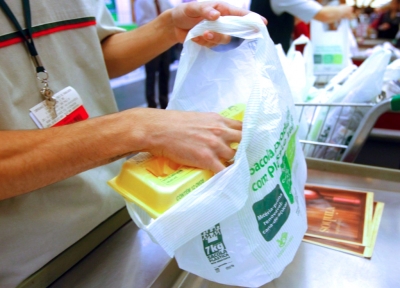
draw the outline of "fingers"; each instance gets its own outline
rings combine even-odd
[[[229,133],[228,132],[224,139],[227,144],[229,145],[232,143],[238,143],[241,141],[242,135],[242,122],[240,121],[228,119],[225,119],[226,123],[226,125],[230,128]]]
[[[225,125],[229,128],[225,129],[221,129],[221,131],[214,134],[219,135],[222,142],[217,145],[211,145],[211,151],[215,153],[215,156],[208,161],[209,165],[211,165],[209,169],[216,173],[220,171],[225,167],[224,163],[233,159],[236,153],[237,145],[242,139],[242,122],[235,120],[228,119],[224,118]],[[216,160],[219,159],[219,161]]]
[[[216,173],[225,168],[224,163],[232,159],[236,152],[231,146],[232,143],[240,143],[242,135],[242,123],[236,120],[228,119],[216,113],[186,112],[182,111],[164,110],[160,112],[155,109],[134,109],[137,118],[142,119],[142,131],[135,130],[135,133],[145,137],[139,141],[143,146],[140,151],[148,151],[154,155],[167,157],[177,163],[198,168],[210,170]],[[175,125],[170,125],[170,123],[175,123]]]
[[[355,14],[353,12],[353,7],[345,5],[345,4],[338,6],[342,8],[342,9],[343,18],[351,19],[355,17]]]
[[[218,19],[220,15],[221,16],[244,16],[251,12],[248,10],[242,9],[224,2],[214,2],[215,4],[208,2],[200,2],[200,11],[198,17],[202,17],[205,19],[213,21]],[[259,15],[265,25],[268,22],[266,18],[260,15]]]
[[[212,161],[210,168],[208,169],[214,172],[214,173],[218,173],[226,168],[224,164],[221,163],[223,162],[218,161],[214,161],[213,163]]]
[[[224,145],[220,147],[219,148],[218,152],[216,149],[212,150],[204,150],[199,159],[201,159],[201,162],[199,162],[199,166],[205,169],[213,171],[215,173],[217,173],[221,171],[226,168],[227,164],[230,160],[234,158],[236,151],[228,146]]]
[[[186,37],[189,30],[203,20],[215,21],[221,16],[244,16],[251,12],[250,11],[236,7],[225,2],[212,1],[208,2],[194,2],[182,4],[172,10],[172,16],[175,27],[175,33],[177,41],[182,43]],[[210,48],[219,44],[226,44],[230,42],[231,37],[227,35],[223,35],[215,32],[207,31],[202,35],[193,39],[193,41],[199,44]],[[266,25],[268,21],[263,17],[259,16]]]
[[[211,31],[205,31],[202,36],[198,36],[198,37],[191,39],[195,42],[200,45],[205,46],[209,48],[222,44],[226,44],[230,43],[231,39],[230,35],[226,35],[218,33]]]
[[[219,16],[224,16],[228,15],[237,16],[243,16],[249,13],[249,11],[245,10],[229,4],[225,2],[212,1],[210,2],[191,2],[187,4],[186,11],[186,15],[193,18],[197,18],[199,17],[204,19],[213,21],[219,18]]]

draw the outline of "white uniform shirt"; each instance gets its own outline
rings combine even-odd
[[[136,20],[136,25],[141,26],[153,20],[158,16],[157,9],[154,1],[158,1],[161,13],[169,9],[173,8],[173,6],[169,0],[135,0],[134,5],[135,16]]]
[[[114,162],[113,164],[90,170],[65,180],[17,197],[0,201],[0,288],[14,287],[85,235],[99,224],[124,206],[122,198],[105,183],[118,174],[122,162]],[[44,66],[49,73],[49,87],[56,92],[68,86],[74,87],[81,97],[90,117],[113,113],[117,111],[116,105],[110,85],[102,53],[100,41],[106,37],[121,30],[116,28],[102,0],[77,0],[73,1],[55,0],[31,1],[32,26],[35,32],[41,34],[33,39]],[[38,129],[29,116],[29,109],[43,100],[39,92],[40,86],[36,78],[34,66],[23,42],[12,44],[8,41],[14,37],[15,28],[0,9],[0,130]],[[6,1],[21,25],[25,28],[22,1]]]
[[[278,15],[282,14],[282,13],[286,12],[299,18],[305,22],[310,22],[319,11],[323,7],[319,3],[313,0],[270,0],[271,7],[274,13]]]

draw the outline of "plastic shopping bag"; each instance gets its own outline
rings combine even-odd
[[[154,221],[136,205],[127,202],[128,211],[135,223],[144,230],[171,256],[175,257],[180,268],[212,281],[224,284],[249,287],[258,287],[278,277],[293,258],[301,242],[307,227],[304,194],[306,175],[305,160],[296,133],[298,125],[294,117],[294,106],[290,90],[272,42],[264,24],[256,14],[251,13],[243,17],[231,16],[220,17],[217,21],[205,21],[200,23],[189,32],[181,56],[172,96],[167,109],[218,112],[238,103],[246,104],[243,126],[243,136],[234,159],[234,163],[191,192]],[[202,34],[206,29],[245,39],[238,48],[224,52],[217,52],[194,43],[191,39]]]
[[[313,49],[310,40],[306,36],[302,35],[293,41],[288,51],[287,55],[285,55],[281,45],[279,43],[276,47],[283,69],[288,81],[295,103],[300,102],[305,102],[309,91],[313,86],[316,79],[313,72],[314,63],[313,62]],[[305,45],[302,53],[294,49],[298,45]]]
[[[313,72],[313,51],[311,42],[306,36],[302,35],[293,41],[286,56],[280,43],[275,46],[282,65],[295,103],[302,103],[307,101],[310,89],[312,88],[316,79]],[[300,121],[298,134],[300,139],[304,139],[306,137],[308,124],[307,126],[306,117],[299,117],[302,113],[298,106],[296,118],[301,120]],[[296,51],[296,45],[304,45],[303,53]]]
[[[326,30],[326,24],[319,21],[313,20],[311,22],[311,41],[313,45],[314,57],[314,75],[324,75],[335,74],[337,73],[347,66],[351,64],[350,54],[349,35],[350,26],[348,20],[343,19],[336,30]]]
[[[391,53],[385,49],[381,49],[376,51],[371,56],[366,59],[363,63],[335,93],[331,97],[327,103],[376,103],[378,96],[381,92],[385,71],[389,62]],[[366,113],[366,109],[354,109],[346,105],[343,107],[336,107],[330,110],[319,133],[317,142],[325,142],[333,144],[340,144],[347,145],[357,129],[362,119]],[[336,159],[340,154],[341,149],[327,146],[321,146],[314,148],[311,157],[330,159]]]
[[[390,98],[396,95],[400,95],[400,59],[397,59],[388,65],[384,75],[382,91],[385,93],[386,98]]]

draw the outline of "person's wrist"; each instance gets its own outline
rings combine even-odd
[[[169,43],[167,44],[171,47],[179,42],[178,38],[176,34],[174,21],[173,18],[173,14],[172,9],[168,9],[161,14],[159,15],[158,20],[157,31],[161,33],[162,34],[161,36],[165,42],[163,43]]]
[[[121,139],[124,140],[119,144],[123,145],[125,150],[136,152],[144,151],[148,149],[151,138],[147,130],[149,124],[146,116],[146,112],[147,108],[133,108],[115,114],[118,118],[118,127]]]

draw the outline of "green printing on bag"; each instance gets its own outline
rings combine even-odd
[[[325,55],[323,55],[323,63],[326,64],[332,64],[333,62],[333,55],[327,54]]]
[[[314,64],[342,64],[343,62],[343,55],[341,54],[325,54],[323,55],[314,55]]]
[[[289,162],[287,157],[286,154],[283,157],[281,166],[282,172],[280,179],[280,181],[285,192],[291,204],[295,203],[294,202],[294,198],[292,192],[291,193],[292,187],[292,175]]]
[[[287,146],[286,154],[288,161],[290,169],[292,169],[295,156],[296,150],[296,137],[298,130],[298,125],[296,129],[296,130],[292,135],[288,143],[288,148]]]
[[[287,234],[287,232],[283,232],[281,235],[281,238],[280,238],[276,240],[280,248],[284,247],[287,241],[288,232]]]
[[[342,64],[343,60],[343,55],[341,54],[334,54],[333,57],[333,63],[336,64]]]
[[[290,206],[279,185],[277,185],[272,191],[261,200],[253,204],[252,208],[254,212],[258,223],[259,231],[266,241],[271,241],[279,231],[284,224],[287,220],[290,214]]]
[[[314,64],[321,64],[322,62],[322,55],[318,54],[314,54]]]
[[[278,173],[280,168],[285,168],[284,174],[285,173],[284,177],[291,177],[291,173],[290,171],[294,160],[296,147],[296,135],[298,127],[295,128],[293,121],[293,117],[288,109],[286,116],[286,120],[283,125],[283,128],[279,136],[272,149],[266,149],[265,154],[250,166],[250,175],[255,176],[250,186],[251,186],[252,191],[257,192],[265,186],[269,180],[273,179]],[[284,163],[284,157],[286,155],[288,163]],[[285,167],[289,164],[289,170]],[[286,182],[282,177],[280,180]]]
[[[314,64],[342,64],[343,62],[343,55],[341,54],[322,54],[324,55],[318,54],[314,54]]]
[[[294,197],[291,191],[292,191],[292,175],[291,171],[292,169],[295,156],[296,148],[296,136],[298,128],[299,127],[297,127],[295,132],[294,132],[289,140],[287,149],[284,156],[282,158],[282,163],[281,165],[282,173],[280,177],[280,181],[283,188],[291,204],[295,203],[294,202]]]
[[[205,231],[201,233],[205,254],[211,264],[215,264],[225,260],[229,259],[230,257],[226,249],[226,247],[223,241],[222,235],[219,222],[212,228]],[[232,265],[225,267],[225,269],[229,269],[235,267]],[[219,273],[219,266],[214,269]]]

